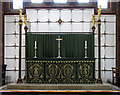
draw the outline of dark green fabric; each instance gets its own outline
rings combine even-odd
[[[37,56],[38,60],[40,58],[53,58],[58,56],[58,41],[56,39],[58,38],[59,34],[60,36],[63,40],[61,42],[61,57],[70,58],[84,58],[85,54],[85,50],[84,45],[85,47],[85,41],[89,42],[87,43],[88,49],[88,58],[94,58],[94,35],[91,33],[84,33],[84,34],[79,33],[73,34],[74,33],[69,34],[71,33],[68,33],[64,34],[66,33],[56,34],[58,33],[52,34],[48,34],[32,33],[28,33],[27,36],[27,54],[26,58],[33,58],[35,54],[34,51],[35,41],[37,41]]]

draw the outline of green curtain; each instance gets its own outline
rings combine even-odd
[[[60,34],[60,36],[63,40],[61,42],[61,57],[70,58],[84,58],[85,54],[85,50],[84,45],[85,47],[85,41],[87,41],[88,51],[87,49],[88,53],[87,51],[88,58],[94,58],[94,35],[93,33],[85,34],[78,33],[76,34],[70,33],[72,34],[68,33],[64,34],[66,33],[58,34],[57,33],[53,34],[49,34],[33,33],[28,33],[27,36],[27,54],[26,58],[33,58],[35,53],[34,47],[35,45],[35,41],[37,41],[37,58],[56,58],[58,55],[58,41],[56,40],[58,37]]]

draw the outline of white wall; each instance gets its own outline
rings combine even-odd
[[[91,20],[92,22],[92,15],[94,14],[94,10],[92,9],[88,9],[84,10],[76,9],[72,10],[66,9],[61,10],[55,9],[49,10],[43,9],[39,10],[31,9],[27,9],[26,11],[28,18],[30,30],[29,28],[30,33],[31,31],[34,32],[58,32],[56,31],[61,32],[88,32],[92,31],[91,28],[92,24]],[[60,17],[63,22],[60,26],[57,22],[60,19]],[[38,22],[38,23],[36,22],[37,20]],[[47,22],[50,21],[50,23]],[[70,22],[71,21],[73,22]]]
[[[106,71],[102,71],[101,74],[103,81],[106,82],[107,80],[112,81],[112,67],[116,67],[116,15],[102,15],[101,18],[101,59],[102,57],[101,62],[101,70],[105,70]],[[97,25],[96,23],[95,39],[95,49],[96,65],[96,69],[97,71],[98,69],[98,63],[97,65],[98,59],[97,60],[98,56],[98,36]],[[98,72],[96,71],[96,78],[98,74],[97,74]],[[97,15],[96,18],[97,20]]]
[[[10,82],[17,81],[18,77],[19,56],[19,16],[17,15],[5,15],[5,28],[4,26],[5,32],[4,39],[5,43],[4,41],[5,45],[5,57],[4,61],[6,65],[7,64],[6,78],[6,82]],[[24,24],[23,22],[22,35],[22,71],[23,69],[22,74],[22,78],[24,77],[25,73],[25,33],[24,28]],[[24,18],[23,19],[24,21]]]

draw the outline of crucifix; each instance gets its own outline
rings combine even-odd
[[[62,40],[59,35],[57,39],[56,39],[58,42],[58,57],[56,58],[61,58],[60,53],[60,41]]]

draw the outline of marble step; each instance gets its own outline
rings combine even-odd
[[[9,84],[7,85],[7,89],[13,89],[11,90],[15,89],[19,90],[17,89],[22,90],[115,90],[114,86],[113,86],[110,84],[105,83],[101,84],[30,84],[24,83],[20,84],[14,83]]]

